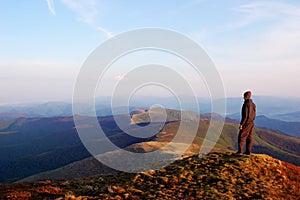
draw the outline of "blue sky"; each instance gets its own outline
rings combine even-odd
[[[96,47],[109,38],[120,33],[134,29],[146,27],[158,27],[174,30],[186,35],[199,43],[213,60],[222,77],[227,96],[240,96],[244,90],[251,89],[255,95],[265,95],[291,97],[300,97],[297,86],[300,85],[299,73],[300,59],[300,2],[296,0],[275,1],[217,0],[168,0],[160,1],[156,0],[148,1],[126,0],[31,0],[25,1],[8,0],[0,2],[0,87],[1,95],[0,104],[44,101],[71,100],[74,82],[83,62]]]

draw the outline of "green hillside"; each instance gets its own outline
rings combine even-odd
[[[79,138],[74,127],[74,123],[72,117],[53,117],[51,118],[38,118],[20,119],[13,121],[0,123],[0,132],[15,132],[8,134],[0,134],[1,143],[0,152],[1,161],[0,168],[0,178],[1,182],[10,182],[20,180],[32,181],[36,180],[69,178],[82,177],[99,173],[112,172],[103,168],[103,165],[93,165],[89,168],[90,173],[87,173],[84,166],[88,165],[91,159],[96,163],[95,159],[90,158],[90,154],[86,151]],[[181,154],[184,147],[185,152],[182,156],[190,156],[194,154],[198,154],[201,147],[205,150],[207,149],[203,144],[209,125],[214,131],[222,117],[214,113],[212,117],[214,122],[213,125],[208,114],[202,116],[199,120],[195,118],[195,113],[184,113],[182,119],[180,111],[172,110],[167,110],[167,120],[157,134],[148,138],[137,138],[129,135],[120,130],[111,116],[98,118],[101,126],[106,134],[114,144],[128,151],[139,152],[148,152],[163,148],[174,138],[183,120],[186,126],[181,135],[176,142],[164,149],[165,153],[172,154],[176,157]],[[267,154],[275,158],[300,166],[300,139],[282,134],[259,128],[255,128],[253,136],[253,152]],[[232,152],[236,150],[237,145],[238,125],[226,119],[222,133],[213,149],[214,152]],[[132,121],[128,120],[127,130],[138,135],[140,130],[134,123],[141,124],[146,127],[149,120],[149,116],[158,116],[155,123],[148,124],[149,130],[159,128],[159,122],[162,118],[154,113],[149,114],[149,110],[132,115]],[[191,135],[192,130],[191,128],[195,121],[200,124],[196,136]],[[184,140],[191,138],[192,144],[186,151]],[[150,111],[159,113],[155,109]],[[128,117],[120,115],[119,118]],[[114,156],[115,152],[109,152]]]
[[[267,154],[274,157],[300,166],[300,138],[294,137],[264,129],[260,128],[255,128],[253,132],[253,153],[262,153]],[[229,122],[225,122],[222,132],[219,138],[217,143],[214,148],[215,151],[223,151],[221,150],[229,151],[234,151],[237,147],[238,125],[234,123]],[[169,118],[173,119],[167,122],[163,129],[160,133],[156,135],[154,141],[167,143],[167,142],[171,141],[177,132],[180,125],[180,111],[168,110],[167,111]],[[194,145],[192,146],[193,150],[190,149],[189,154],[194,153],[198,153],[209,126],[211,125],[208,115],[204,115],[205,120],[200,120],[199,124],[199,128],[196,136],[193,143]],[[142,151],[143,146],[147,146],[147,150],[152,145],[152,151],[163,146],[152,142],[151,144],[147,143],[139,144],[135,144],[131,147],[136,150],[138,146],[139,151]],[[142,121],[142,120],[147,113],[142,114],[138,115],[134,118],[138,121]],[[217,117],[214,113],[212,117],[214,119],[221,119],[221,116]],[[185,129],[186,133],[182,135],[190,135],[188,129]],[[216,122],[212,125],[218,126],[218,122]],[[177,118],[179,120],[173,120]]]

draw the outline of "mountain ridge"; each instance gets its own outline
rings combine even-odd
[[[255,120],[255,124],[260,127],[269,129],[279,131],[286,134],[300,138],[300,122],[288,122],[276,119],[272,119],[267,117],[263,115],[259,116],[258,115],[256,119]]]
[[[78,179],[74,179],[55,181],[49,180],[31,183],[5,184],[0,184],[0,199],[20,199],[24,198],[31,199],[300,199],[300,167],[298,167],[262,154],[254,154],[250,156],[246,156],[238,157],[231,153],[227,152],[212,152],[206,155],[195,155],[180,159],[163,168],[134,174],[121,172],[114,174],[100,175]]]

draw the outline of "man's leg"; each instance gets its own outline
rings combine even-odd
[[[244,145],[246,141],[248,134],[246,127],[241,130],[240,131],[238,137],[238,152],[236,153],[243,153]]]
[[[251,154],[252,150],[252,132],[254,127],[254,123],[251,123],[247,126],[248,136],[246,140],[246,154]]]

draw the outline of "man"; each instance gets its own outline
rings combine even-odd
[[[245,154],[250,155],[252,150],[252,131],[254,127],[254,120],[256,116],[256,106],[253,102],[251,98],[251,91],[248,91],[244,93],[244,103],[242,107],[242,117],[239,128],[238,143],[238,150],[237,155],[243,155],[243,151],[245,142],[246,142],[246,150]]]

